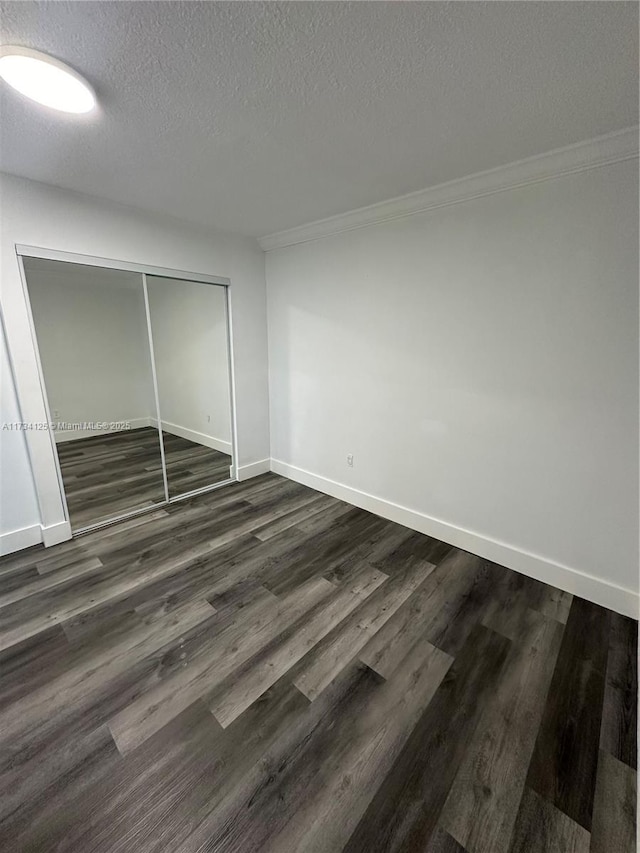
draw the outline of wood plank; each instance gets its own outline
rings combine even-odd
[[[517,636],[520,626],[521,615],[529,608],[565,625],[573,598],[570,594],[552,587],[517,572],[505,571],[496,588],[495,595],[490,598],[485,615],[482,621],[486,625],[510,638]]]
[[[29,694],[52,677],[52,673],[66,663],[69,648],[69,644],[60,626],[53,626],[48,630],[40,633],[21,645],[15,646],[0,655],[0,710],[10,704]]]
[[[75,583],[82,580],[85,576],[94,574],[103,568],[103,562],[97,557],[91,557],[43,576],[39,576],[30,582],[25,584],[18,588],[6,592],[0,596],[0,610],[4,607],[15,602],[20,601],[30,596],[41,593],[59,586],[71,587]]]
[[[477,730],[462,761],[440,817],[440,825],[470,853],[504,853],[508,850],[534,746],[562,637],[562,625],[531,610],[526,610],[523,619],[524,625],[518,640],[512,643],[495,693],[487,702]]]
[[[268,592],[264,598],[240,612],[231,614],[223,629],[217,635],[214,643],[184,670],[163,681],[110,720],[109,727],[120,752],[125,755],[144,741],[192,703],[220,683],[290,625],[294,623],[309,609],[336,590],[325,579],[319,578],[310,581],[279,602]]]
[[[529,771],[527,784],[587,830],[590,831],[596,776],[610,619],[610,612],[582,599],[574,598],[564,633]]]
[[[243,672],[234,674],[231,681],[220,686],[213,695],[207,697],[205,701],[220,724],[225,728],[255,701],[325,636],[374,592],[388,578],[381,571],[365,566],[351,584],[333,592],[314,612],[305,614],[305,618],[297,624],[284,641],[276,643],[273,649],[268,648]]]
[[[452,547],[436,539],[397,525],[393,525],[392,530],[396,531],[400,538],[392,549],[380,554],[371,554],[370,559],[375,566],[387,574],[392,575],[398,570],[402,570],[410,563],[421,563],[425,565],[437,565],[452,551]]]
[[[432,564],[414,563],[407,566],[404,571],[396,574],[374,592],[367,601],[347,618],[343,618],[339,624],[309,657],[308,663],[296,677],[294,684],[308,699],[314,700],[342,669],[353,659],[372,637],[391,617],[435,568]]]
[[[87,589],[73,590],[60,598],[58,606],[45,612],[39,612],[36,608],[32,616],[27,610],[24,601],[7,606],[5,613],[5,629],[0,632],[0,651],[26,639],[51,625],[69,620],[80,614],[128,596],[137,590],[162,578],[172,575],[192,563],[234,544],[237,538],[263,523],[285,514],[291,506],[284,500],[276,506],[250,514],[242,507],[235,507],[228,512],[222,522],[217,521],[218,529],[213,536],[208,528],[212,522],[205,517],[201,523],[205,539],[185,549],[180,535],[172,537],[170,556],[166,553],[168,549],[165,542],[158,543],[132,561],[130,549],[125,548],[105,564],[106,570],[98,576],[88,595]],[[117,579],[108,577],[108,570],[120,569]],[[36,594],[29,606],[35,608],[41,603]],[[191,537],[195,537],[195,530],[191,528]]]
[[[381,779],[389,772],[424,709],[428,706],[453,661],[447,654],[425,642],[413,650],[391,681],[378,685],[375,703],[363,703],[350,697],[341,708],[339,716],[324,731],[325,749],[318,738],[310,742],[308,748],[311,755],[319,748],[332,757],[323,764],[321,774],[315,773],[306,754],[297,755],[295,764],[288,767],[280,781],[280,791],[290,789],[300,778],[299,799],[277,830],[271,820],[268,831],[271,838],[263,840],[264,848],[272,851],[287,850],[306,850],[327,853],[343,849],[372,799]],[[277,807],[277,791],[269,794],[271,808]],[[288,775],[290,786],[285,780]]]
[[[329,852],[341,849],[372,796],[378,782],[401,749],[422,710],[430,701],[451,663],[450,657],[434,647],[423,644],[403,666],[392,683],[381,684],[378,677],[366,667],[348,667],[309,708],[303,718],[282,736],[241,781],[234,786],[189,839],[184,850],[235,851],[239,849],[267,851],[300,850]],[[328,756],[320,774],[315,767],[314,755]]]
[[[313,704],[283,679],[225,730],[220,746],[211,753],[221,758],[219,768],[208,774],[203,798],[190,806],[188,817],[171,811],[162,840],[164,845],[168,836],[173,849],[186,853],[211,849],[222,850],[258,850],[245,829],[245,820],[260,836],[267,822],[262,819],[263,809],[257,810],[252,799],[258,788],[268,794],[273,788],[273,777],[288,766],[288,756],[293,756],[336,718],[338,709],[347,697],[366,696],[376,685],[376,676],[364,669],[351,669]],[[277,804],[281,813],[287,814],[280,798]],[[131,755],[132,761],[140,750]]]
[[[117,713],[163,678],[168,677],[184,665],[183,656],[188,660],[193,645],[207,628],[206,620],[194,627],[191,631],[164,644],[155,652],[143,658],[105,681],[97,681],[90,690],[86,690],[75,703],[66,705],[61,712],[27,729],[3,751],[11,758],[9,764],[2,768],[0,779],[1,809],[10,808],[43,795],[46,789],[56,785],[83,765],[86,754],[94,754],[94,737],[102,730],[107,719]]]
[[[427,845],[424,849],[424,853],[467,853],[461,845],[439,826],[431,837]]]
[[[211,600],[218,594],[225,591],[242,573],[242,568],[256,542],[251,536],[242,536],[229,546],[200,558],[175,571],[153,577],[147,584],[148,574],[143,576],[143,582],[133,586],[125,594],[106,599],[90,609],[85,609],[63,622],[64,631],[72,642],[82,642],[83,636],[89,637],[100,631],[113,620],[132,612],[143,614],[146,620],[160,617],[194,600]],[[119,568],[111,574],[111,566],[104,574],[115,582],[127,571]]]
[[[489,598],[482,620],[482,624],[512,640],[518,640],[522,635],[523,630],[527,631],[530,621],[528,613],[539,600],[541,584],[534,583],[532,579],[516,572],[506,571],[496,584],[493,595]]]
[[[28,566],[18,569],[14,572],[0,575],[0,585],[4,594],[17,590],[39,578],[39,576],[35,566]]]
[[[382,849],[390,851],[424,849],[437,825],[440,813],[480,716],[480,710],[486,700],[495,690],[509,646],[509,640],[481,626],[477,625],[418,722],[390,771],[386,776],[344,848],[344,853]]]
[[[118,638],[136,630],[152,620],[143,619],[129,604],[121,607],[115,606],[106,608],[100,611],[89,611],[63,623],[61,627],[70,647],[76,650],[87,650],[97,643],[106,645]],[[212,613],[216,611],[213,607]]]
[[[76,825],[85,821],[77,816],[90,813],[77,810],[77,805],[85,790],[98,780],[107,778],[116,770],[120,757],[107,728],[103,726],[83,737],[71,740],[71,749],[51,753],[49,761],[44,766],[34,761],[29,773],[24,773],[17,778],[17,785],[9,791],[1,806],[3,818],[0,822],[0,849],[10,851],[47,852],[56,849],[53,840],[66,806],[66,813]],[[52,775],[52,763],[58,757],[58,777]],[[61,833],[58,839],[58,850],[68,841]]]
[[[606,751],[601,750],[599,758],[591,835],[591,844],[590,853],[636,853],[637,795],[637,775],[635,770]]]
[[[492,577],[482,560],[457,549],[449,549],[448,554],[408,600],[375,635],[360,652],[360,659],[383,677],[390,676],[412,646],[423,637],[454,655],[465,642],[470,633],[485,611]]]
[[[524,791],[509,853],[589,853],[590,833],[534,791],[527,787]]]
[[[30,693],[24,701],[8,706],[0,716],[0,736],[4,751],[4,758],[8,761],[28,743],[33,744],[36,734],[42,739],[46,739],[47,733],[56,722],[56,715],[80,713],[83,703],[95,691],[99,691],[112,680],[140,661],[179,638],[215,614],[208,602],[194,602],[171,614],[167,619],[154,622],[127,633],[112,644],[98,644],[78,654],[59,676]]]
[[[371,514],[358,510],[344,515],[341,521],[325,533],[320,533],[310,538],[305,545],[293,552],[290,559],[273,568],[264,580],[265,586],[278,595],[289,592],[302,582],[315,575],[326,575],[342,562],[350,561],[350,567],[357,567],[364,562],[368,562],[363,554],[386,533],[387,522]]]
[[[0,556],[0,578],[4,580],[14,574],[19,573],[26,569],[34,568],[38,560],[42,558],[45,553],[45,549],[42,544],[38,544],[14,553],[7,555]]]
[[[616,613],[612,613],[601,730],[599,746],[621,761],[636,769],[637,765],[637,707],[638,685],[638,622]]]
[[[446,592],[441,605],[434,613],[424,634],[430,642],[452,655],[457,655],[465,643],[472,630],[480,621],[485,611],[491,592],[504,570],[489,561],[468,553],[452,549],[438,567],[447,571]]]
[[[539,593],[529,605],[533,609],[538,611],[547,617],[566,624],[570,611],[574,596],[567,592],[545,584],[539,584],[542,588]]]
[[[396,550],[399,544],[407,540],[408,532],[406,528],[387,522],[376,528],[374,536],[369,539],[364,546],[360,545],[344,559],[332,565],[330,570],[324,571],[323,576],[336,585],[340,585],[351,580],[353,569],[365,561],[385,574],[390,576],[398,570],[398,565],[390,563],[390,568],[386,571],[380,565],[389,554]],[[421,560],[421,565],[429,566],[433,564]]]
[[[281,518],[260,527],[253,531],[253,535],[261,541],[266,541],[285,530],[295,526],[301,521],[307,520],[313,518],[318,514],[334,507],[340,503],[335,499],[325,495],[319,494],[307,503],[303,504],[296,509]]]
[[[312,516],[299,521],[296,526],[296,529],[301,532],[312,535],[325,530],[337,521],[343,520],[344,516],[353,513],[354,507],[339,500],[336,505],[317,513]]]

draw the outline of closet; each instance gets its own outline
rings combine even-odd
[[[49,420],[47,425],[25,425],[25,428],[47,428],[55,447],[60,485],[65,499],[68,520],[75,534],[230,483],[235,478],[234,423],[230,333],[229,283],[225,280],[129,264],[119,268],[111,260],[102,266],[96,258],[84,262],[29,256],[20,258]]]

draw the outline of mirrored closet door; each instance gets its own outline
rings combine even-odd
[[[21,258],[54,443],[71,529],[75,533],[148,510],[183,497],[230,481],[234,478],[229,337],[226,286],[140,272],[29,256]]]
[[[226,287],[152,276],[146,278],[160,411],[162,415],[162,435],[169,496],[174,497],[226,480],[233,476],[232,463],[230,382],[227,328]]]

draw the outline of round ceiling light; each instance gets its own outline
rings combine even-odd
[[[0,77],[7,83],[23,95],[39,103],[56,110],[77,114],[90,112],[96,106],[96,97],[93,88],[75,71],[60,61],[41,52],[28,48],[16,46],[0,46]]]

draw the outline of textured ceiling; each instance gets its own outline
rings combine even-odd
[[[100,113],[79,119],[56,114],[25,100],[2,84],[1,168],[9,172],[230,231],[262,235],[362,206],[637,123],[637,3],[628,2],[417,2],[413,3],[137,2],[4,2],[0,4],[0,39],[50,52],[85,74],[99,93]]]

